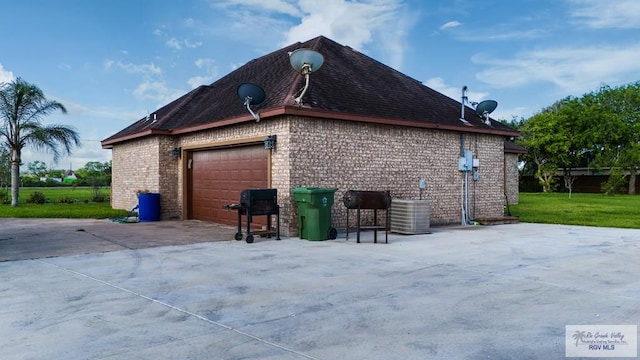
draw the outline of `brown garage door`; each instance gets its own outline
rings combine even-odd
[[[224,205],[239,202],[240,192],[245,189],[252,188],[268,188],[268,151],[264,149],[263,145],[248,146],[189,152],[187,157],[188,165],[188,218],[227,224],[237,224],[237,212],[223,209]]]

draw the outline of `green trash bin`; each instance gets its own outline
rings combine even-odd
[[[337,238],[337,230],[331,226],[331,209],[334,202],[334,195],[337,188],[300,187],[293,190],[293,196],[298,208],[298,231],[300,239],[306,239],[314,241],[332,239]]]

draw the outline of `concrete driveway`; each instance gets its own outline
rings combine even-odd
[[[640,321],[640,230],[525,224],[455,228],[435,228],[433,234],[414,236],[389,235],[389,244],[373,244],[369,232],[360,244],[340,238],[332,241],[312,242],[295,238],[265,239],[252,244],[232,240],[116,250],[103,252],[0,262],[0,359],[565,359],[565,325],[582,324],[637,325]],[[154,240],[170,243],[175,234],[168,232],[161,221],[145,228]],[[0,232],[0,252],[7,237],[3,220]],[[52,225],[39,236],[51,236],[58,230]],[[137,232],[137,225],[117,224]]]
[[[237,231],[235,227],[193,220],[131,223],[119,223],[108,220],[72,219],[14,219],[0,218],[0,261],[6,261],[70,255],[141,249],[160,246],[193,244],[194,243],[231,240]]]

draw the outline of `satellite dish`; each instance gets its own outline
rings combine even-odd
[[[312,72],[318,70],[322,65],[324,61],[324,57],[318,52],[306,48],[302,48],[294,51],[289,54],[290,60],[291,65],[295,70],[304,74],[304,71]]]
[[[265,100],[266,96],[264,90],[259,86],[255,84],[251,83],[244,83],[239,85],[237,89],[237,94],[240,100],[244,102],[244,104],[253,117],[257,123],[260,119],[258,114],[253,112],[250,106],[253,105],[259,105]]]
[[[244,83],[239,85],[237,89],[237,93],[240,100],[244,102],[248,100],[250,105],[258,105],[264,101],[266,96],[264,90],[259,86],[255,84],[251,83]]]
[[[476,108],[476,112],[478,116],[485,119],[485,123],[490,126],[489,114],[493,112],[497,107],[498,103],[494,100],[484,100],[477,104]]]
[[[302,48],[289,53],[290,62],[292,67],[302,75],[305,77],[305,86],[300,90],[300,94],[296,98],[294,95],[294,99],[297,104],[301,104],[302,98],[308,89],[309,83],[309,76],[311,72],[316,71],[323,65],[324,59],[323,55],[313,50]]]

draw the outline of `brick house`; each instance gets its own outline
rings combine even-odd
[[[460,153],[469,149],[479,161],[478,180],[469,182],[473,207],[469,212],[476,218],[502,216],[507,175],[505,163],[505,138],[519,135],[517,131],[493,120],[488,125],[467,106],[463,122],[460,103],[385,65],[352,49],[321,36],[302,43],[296,43],[251,61],[210,85],[197,88],[101,142],[104,149],[112,149],[112,207],[129,210],[137,203],[136,192],[141,189],[160,193],[162,219],[194,219],[231,224],[237,221],[235,212],[222,209],[223,205],[238,202],[240,190],[248,188],[278,188],[282,234],[293,236],[297,234],[297,212],[291,189],[303,186],[337,188],[332,216],[333,226],[344,229],[346,212],[341,200],[346,190],[390,190],[393,198],[417,199],[419,195],[419,179],[427,179],[423,197],[431,200],[431,225],[460,223],[464,176],[458,169]],[[310,75],[310,85],[299,106],[293,98],[304,85],[304,77],[291,67],[288,53],[301,48],[311,49],[324,55],[324,65]],[[237,97],[236,89],[241,83],[255,83],[264,89],[267,100],[253,109],[261,116],[258,123]],[[263,141],[269,135],[277,136],[275,149],[265,151]]]

